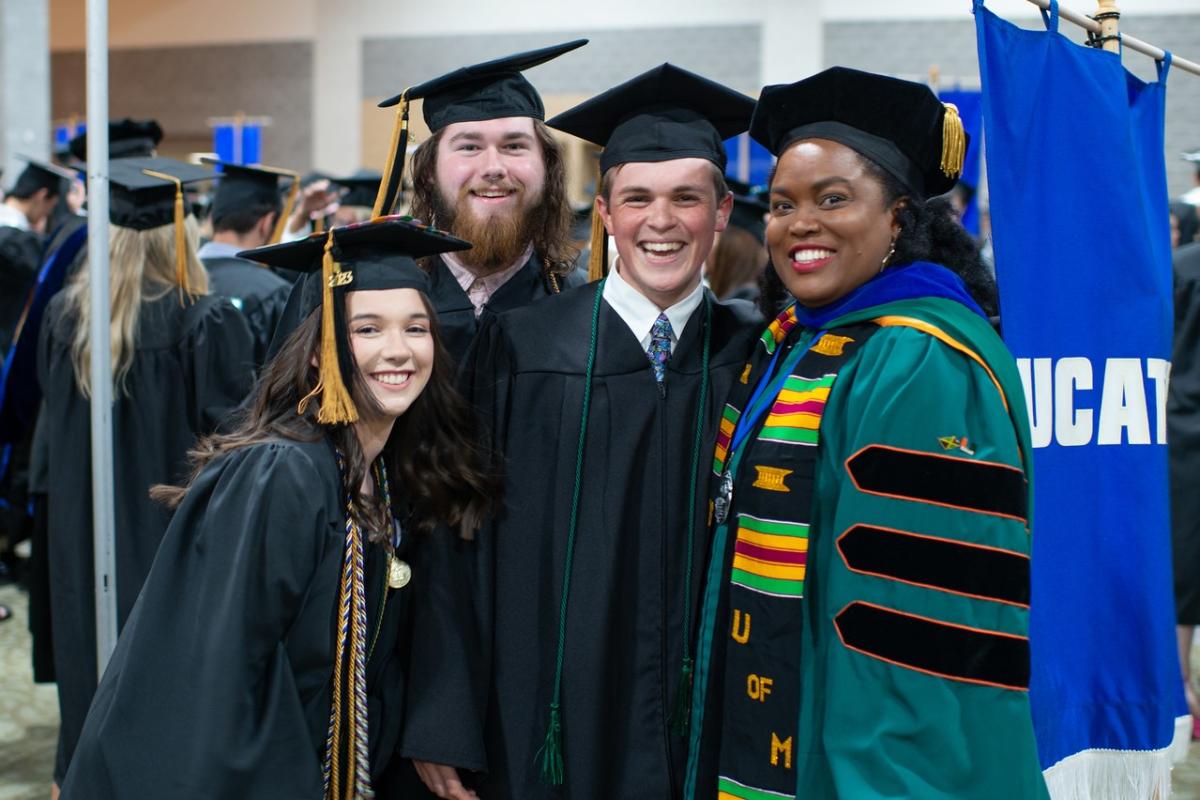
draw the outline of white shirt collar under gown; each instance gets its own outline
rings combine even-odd
[[[26,216],[19,210],[5,203],[0,203],[0,227],[12,227],[26,231],[30,230],[29,222]]]
[[[672,331],[671,348],[673,352],[681,334],[692,314],[700,305],[705,287],[701,281],[685,298],[663,310],[621,278],[619,260],[608,274],[603,291],[603,298],[614,311],[620,316],[640,342],[644,351],[649,347],[652,336],[651,330],[660,313],[665,313],[671,325]]]

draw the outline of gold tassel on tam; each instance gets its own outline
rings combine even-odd
[[[325,242],[322,273],[322,322],[318,385],[298,403],[297,412],[303,414],[310,400],[320,393],[320,405],[317,418],[319,423],[332,425],[353,423],[358,420],[357,410],[348,390],[343,381],[339,364],[334,305],[335,301],[334,288],[349,285],[353,280],[353,272],[341,269],[332,254],[334,232],[329,230]]]
[[[300,175],[295,172],[264,167],[257,167],[266,171],[283,175],[291,178],[291,183],[283,209],[277,222],[271,238],[269,244],[277,244],[281,242],[289,219],[295,208],[300,191]]]
[[[943,123],[943,145],[941,161],[941,170],[946,177],[956,178],[961,175],[966,153],[966,138],[964,128],[956,105],[946,102]]]
[[[392,214],[397,200],[401,194],[404,165],[408,136],[409,103],[406,90],[402,95],[398,105],[388,157],[372,212],[372,219]],[[393,181],[396,187],[394,192],[389,191]]]
[[[605,277],[608,270],[607,248],[608,238],[606,230],[599,212],[593,206],[592,217],[592,222],[588,271],[588,282],[594,282]]]
[[[173,183],[176,189],[174,203],[174,231],[177,284],[180,288],[180,300],[182,305],[186,296],[191,298],[192,294],[187,268],[186,234],[184,196],[181,181],[176,177],[148,169],[142,169],[144,174]]]

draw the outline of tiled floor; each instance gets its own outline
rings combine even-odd
[[[56,739],[58,712],[54,685],[34,685],[31,678],[29,634],[26,625],[26,595],[12,585],[0,586],[0,602],[11,606],[16,614],[14,619],[0,624],[0,800],[45,800],[48,796]],[[1173,778],[1173,800],[1200,800],[1200,743],[1192,747],[1188,760],[1176,768]],[[1200,663],[1199,645],[1194,662]]]

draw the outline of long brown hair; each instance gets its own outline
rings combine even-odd
[[[747,285],[756,286],[762,272],[766,267],[769,257],[765,246],[754,234],[742,228],[730,225],[720,235],[706,265],[706,274],[711,290],[718,299],[725,299],[736,290]]]
[[[426,296],[421,297],[429,316],[435,354],[430,378],[423,392],[396,421],[382,453],[399,497],[403,497],[412,511],[412,526],[426,533],[440,523],[457,526],[466,534],[477,530],[499,496],[501,482],[474,438],[474,420],[465,402],[454,388],[452,360],[445,348],[435,314]],[[353,425],[323,426],[316,422],[314,404],[303,414],[297,413],[297,405],[319,380],[313,354],[319,353],[320,309],[311,313],[286,340],[275,357],[264,366],[251,403],[244,408],[230,432],[206,437],[188,454],[192,472],[185,486],[153,486],[151,496],[173,507],[180,503],[201,471],[215,458],[235,450],[280,438],[301,441],[316,441],[325,435],[347,460],[343,487],[352,487],[356,494],[355,515],[374,540],[390,535],[390,517],[401,509],[386,509],[380,492],[365,497],[359,490],[370,466],[365,459]],[[361,414],[382,413],[360,371],[355,367],[350,391]]]
[[[110,343],[114,393],[120,395],[126,392],[126,380],[136,352],[138,325],[142,303],[155,300],[172,291],[178,291],[176,280],[175,234],[172,224],[142,230],[110,225]],[[73,317],[76,323],[71,346],[71,357],[76,383],[83,396],[90,397],[90,353],[91,349],[90,312],[90,270],[86,264],[75,272],[64,291],[67,314]],[[185,265],[192,294],[208,294],[208,277],[194,250],[199,228],[191,215],[185,218]]]
[[[537,210],[538,217],[532,242],[536,253],[542,258],[544,271],[562,278],[573,269],[578,252],[572,236],[573,215],[567,196],[565,163],[561,147],[544,123],[534,118],[533,123],[536,138],[540,144],[545,168],[545,184],[542,199]],[[438,210],[444,207],[437,183],[436,168],[437,154],[445,127],[420,144],[410,161],[413,185],[410,212],[413,217],[436,227],[442,227],[445,221],[438,219]]]

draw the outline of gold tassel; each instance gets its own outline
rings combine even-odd
[[[334,232],[328,231],[324,250],[322,272],[322,326],[318,385],[298,403],[297,412],[303,414],[310,400],[318,394],[322,395],[317,419],[319,423],[332,425],[352,423],[358,420],[356,407],[342,379],[339,363],[334,308],[335,299],[333,289],[351,283],[354,275],[350,270],[342,270],[333,257],[332,251]]]
[[[943,145],[941,161],[941,170],[946,177],[957,178],[962,174],[966,151],[966,138],[964,128],[956,106],[951,103],[945,103],[945,113],[943,121]]]
[[[324,216],[318,216],[313,222],[313,234],[325,232],[325,220]]]
[[[607,256],[607,244],[608,236],[602,219],[597,209],[593,206],[591,237],[588,270],[588,282],[595,282],[605,277],[608,271]]]
[[[278,219],[269,244],[276,244],[281,242],[289,219],[295,208],[300,190],[300,175],[296,172],[259,167],[268,171],[289,176],[292,180],[281,215]]]
[[[395,201],[402,190],[402,180],[405,156],[404,151],[407,141],[409,103],[406,89],[402,95],[398,105],[386,165],[372,212],[372,219],[392,213]],[[386,203],[393,172],[398,169],[397,188],[396,196]],[[400,165],[395,165],[398,159]]]
[[[177,284],[180,288],[180,300],[183,305],[185,296],[192,296],[187,267],[186,234],[184,196],[181,181],[176,177],[163,173],[147,169],[142,169],[144,174],[170,182],[175,185],[174,213],[173,218]]]

